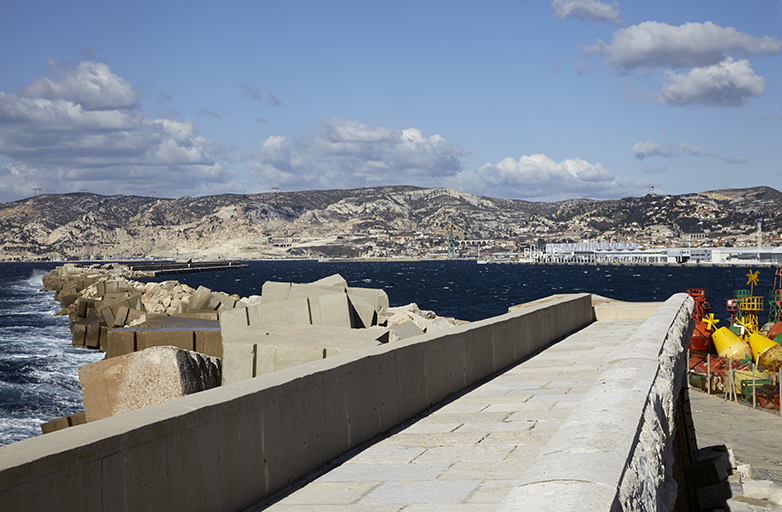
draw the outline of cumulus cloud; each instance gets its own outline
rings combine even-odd
[[[602,23],[621,25],[620,11],[618,2],[605,3],[597,0],[552,0],[551,4],[552,10],[552,14],[555,18],[560,20],[570,17]]]
[[[651,157],[676,158],[674,157],[688,156],[700,158],[712,157],[730,163],[746,163],[746,159],[741,156],[737,156],[733,157],[720,155],[713,155],[696,146],[686,143],[675,145],[665,142],[644,141],[636,143],[632,149],[636,159],[641,160]]]
[[[557,162],[543,154],[534,154],[517,159],[507,158],[495,164],[487,163],[475,172],[462,172],[452,181],[455,185],[479,191],[484,194],[510,198],[541,199],[551,200],[578,197],[585,197],[602,199],[644,194],[651,184],[648,180],[629,178],[620,178],[611,173],[599,163],[591,163],[579,158],[571,158]]]
[[[49,192],[68,192],[82,188],[101,193],[147,193],[151,188],[168,195],[197,194],[200,189],[212,183],[229,184],[236,174],[221,162],[229,152],[227,148],[199,136],[192,122],[146,118],[136,105],[137,97],[132,86],[109,70],[104,63],[83,62],[77,66],[59,66],[52,76],[33,80],[31,85],[11,94],[0,92],[0,154],[6,155],[8,162],[3,164],[4,179],[0,181],[0,199],[9,200],[24,190],[31,196],[33,188],[43,188]]]
[[[733,107],[745,104],[753,97],[763,96],[765,89],[765,79],[755,74],[746,58],[735,62],[729,57],[717,65],[691,69],[687,74],[677,74],[670,70],[666,70],[663,82],[657,98],[660,103],[667,105],[700,105],[726,107]]]
[[[595,45],[582,46],[581,55],[603,54],[611,65],[625,70],[660,67],[682,68],[711,66],[722,62],[726,55],[734,55],[745,57],[761,54],[776,54],[782,50],[782,40],[767,36],[760,38],[738,31],[732,27],[721,27],[710,22],[700,23],[686,23],[678,27],[659,22],[649,21],[637,25],[617,30],[608,45],[599,39]]]
[[[457,174],[462,168],[460,157],[468,155],[461,147],[436,134],[427,137],[416,128],[398,129],[367,125],[358,121],[333,118],[321,121],[317,131],[309,136],[290,139],[280,136],[272,136],[266,139],[254,157],[247,162],[247,168],[256,179],[264,183],[289,189],[336,188],[385,184],[416,184],[424,186],[435,185],[439,179]]]
[[[49,63],[53,76],[38,78],[32,81],[30,85],[18,91],[17,96],[28,98],[55,100],[64,100],[77,104],[84,110],[106,110],[128,108],[134,107],[140,96],[127,81],[111,72],[105,63],[84,61],[77,66],[60,64],[57,60],[50,59]]]
[[[721,27],[711,22],[699,23],[686,23],[677,27],[663,23],[649,21],[637,25],[618,30],[613,35],[609,45],[598,39],[596,44],[583,46],[581,52],[583,56],[603,54],[607,64],[625,73],[635,70],[647,75],[657,68],[662,68],[660,89],[656,93],[627,83],[624,87],[624,96],[629,99],[645,99],[671,106],[704,106],[733,107],[745,104],[752,98],[763,95],[765,91],[765,79],[754,73],[746,57],[762,54],[776,54],[782,51],[782,39],[767,36],[759,37],[740,32],[732,27]],[[686,73],[676,73],[674,69],[691,68]],[[734,56],[743,57],[734,61]]]

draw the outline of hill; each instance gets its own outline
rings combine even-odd
[[[430,189],[408,186],[390,186],[373,188],[236,195],[231,194],[173,199],[117,195],[109,197],[86,193],[38,196],[0,205],[0,259],[86,259],[92,257],[221,257],[254,258],[277,256],[371,256],[416,255],[444,250],[449,228],[461,245],[494,245],[496,250],[514,250],[521,244],[602,239],[609,241],[633,241],[649,246],[695,239],[709,241],[711,245],[741,245],[753,243],[758,211],[763,215],[766,240],[778,238],[782,227],[782,193],[770,187],[722,190],[674,196],[650,195],[605,201],[580,199],[557,202],[534,202],[474,196],[446,188]]]

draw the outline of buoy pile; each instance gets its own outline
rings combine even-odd
[[[726,300],[726,308],[731,315],[729,326],[717,327],[719,321],[710,310],[702,289],[687,289],[695,302],[693,317],[695,328],[690,343],[690,385],[711,393],[724,393],[726,398],[745,401],[764,408],[779,409],[779,397],[782,390],[782,308],[782,269],[777,269],[773,289],[769,294],[769,321],[760,327],[758,320],[759,314],[764,310],[764,297],[754,295],[754,289],[758,282],[758,270],[747,273],[749,289],[734,290],[733,297]]]

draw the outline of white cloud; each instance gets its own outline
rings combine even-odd
[[[31,84],[18,92],[18,96],[29,98],[55,100],[65,100],[79,105],[85,110],[120,109],[133,107],[139,99],[139,95],[127,81],[111,72],[105,63],[86,61],[76,66],[63,65],[51,58],[49,64],[54,77],[45,77],[34,79]]]
[[[666,158],[680,157],[685,155],[698,158],[705,158],[709,157],[719,159],[728,163],[746,163],[746,159],[742,156],[729,157],[731,156],[714,155],[688,143],[683,143],[679,145],[674,145],[667,142],[659,142],[648,141],[636,143],[632,149],[636,159],[641,160],[647,158],[656,156]]]
[[[726,107],[740,106],[746,103],[753,97],[763,96],[765,89],[765,79],[755,74],[746,58],[735,62],[729,57],[717,65],[691,69],[687,74],[677,74],[670,70],[665,71],[664,80],[657,98],[660,103],[677,106],[688,105],[700,105]]]
[[[510,198],[540,199],[551,200],[579,197],[595,198],[602,199],[645,194],[652,182],[646,180],[631,178],[621,178],[612,174],[598,162],[593,164],[579,158],[567,159],[557,162],[543,154],[534,154],[517,159],[507,158],[495,164],[487,163],[475,172],[462,172],[451,182],[454,188],[469,189],[481,194]]]
[[[679,27],[652,21],[648,21],[640,24],[618,30],[613,34],[610,45],[598,40],[596,44],[582,47],[582,55],[603,54],[611,65],[623,69],[649,69],[657,67],[684,68],[710,66],[722,62],[726,55],[732,54],[744,57],[760,54],[776,54],[782,50],[782,40],[767,36],[760,38],[738,31],[732,27],[721,27],[710,22],[700,23],[685,23]]]
[[[42,188],[48,192],[68,192],[84,188],[97,193],[147,194],[150,189],[157,191],[159,195],[194,195],[214,182],[229,188],[236,173],[220,162],[227,158],[229,151],[215,142],[199,137],[192,122],[166,119],[147,119],[136,106],[137,95],[125,80],[113,74],[105,64],[84,62],[78,66],[57,68],[56,76],[33,80],[32,85],[14,94],[0,93],[0,154],[6,155],[8,162],[4,166],[4,179],[0,181],[0,201],[32,194],[34,188]]]
[[[561,20],[568,17],[572,17],[584,20],[589,20],[600,23],[605,23],[621,25],[620,11],[618,2],[604,3],[597,0],[552,0],[551,4],[553,17]]]
[[[649,20],[641,24],[618,30],[613,34],[610,45],[598,40],[596,44],[582,47],[582,55],[602,54],[606,57],[605,62],[621,71],[637,70],[643,74],[651,73],[656,68],[662,68],[660,91],[655,92],[627,83],[623,84],[623,95],[628,99],[641,99],[654,101],[671,106],[690,106],[699,105],[725,107],[741,106],[752,98],[763,95],[765,91],[765,79],[754,73],[749,62],[745,57],[735,61],[733,56],[746,57],[761,54],[776,54],[782,51],[782,39],[765,36],[761,38],[740,32],[732,27],[721,27],[710,22],[700,23],[686,23],[678,27]],[[688,72],[679,74],[672,70],[679,68],[690,68]]]
[[[468,154],[457,145],[436,134],[426,138],[420,130],[412,128],[399,130],[378,126],[369,126],[357,121],[334,118],[321,121],[317,132],[309,136],[290,140],[280,136],[273,136],[266,139],[254,158],[247,162],[247,168],[255,178],[263,183],[287,189],[334,188],[395,184],[436,185],[439,179],[454,175],[462,169],[461,157]]]

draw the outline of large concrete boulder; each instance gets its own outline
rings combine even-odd
[[[86,365],[79,368],[79,377],[83,393],[86,421],[93,421],[138,409],[146,406],[160,403],[189,394],[219,386],[222,379],[222,365],[219,359],[194,352],[168,346],[160,346]]]

